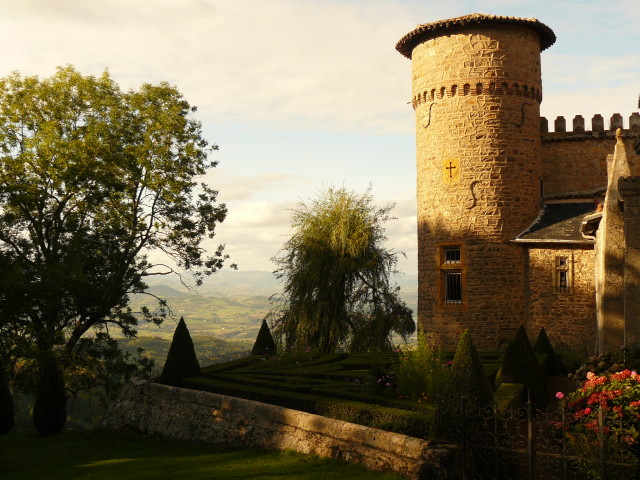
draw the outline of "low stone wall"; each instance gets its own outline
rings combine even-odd
[[[340,458],[376,470],[393,471],[418,479],[458,479],[456,447],[449,445],[437,445],[424,440],[259,402],[211,393],[173,387],[142,381],[128,384],[111,408],[102,425],[105,429],[122,430],[161,438],[217,444],[249,446],[281,450],[287,449],[327,457]]]

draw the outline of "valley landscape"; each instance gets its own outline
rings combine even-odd
[[[271,271],[221,271],[206,279],[202,286],[196,288],[184,286],[177,277],[152,278],[149,282],[149,293],[166,300],[172,314],[160,326],[149,323],[141,323],[138,328],[138,337],[129,339],[121,338],[120,343],[124,350],[134,353],[138,347],[143,348],[148,356],[154,359],[160,369],[164,361],[179,317],[184,317],[195,345],[199,361],[204,366],[239,357],[243,355],[252,348],[263,318],[269,312],[271,295],[281,292],[281,285]],[[417,302],[417,280],[415,275],[397,275],[395,281],[401,287],[400,296],[415,313]],[[138,295],[131,298],[134,311],[145,305],[153,309],[155,299],[147,295]]]

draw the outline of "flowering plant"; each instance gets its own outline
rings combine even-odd
[[[607,451],[607,458],[615,457],[627,464],[633,461],[632,453],[636,458],[640,458],[640,375],[634,371],[624,370],[619,372],[599,375],[589,371],[581,387],[566,396],[560,392],[556,394],[568,411],[565,422],[555,426],[564,428],[570,445],[577,454],[583,458],[585,471],[593,476],[593,463],[597,461],[600,442]]]
[[[592,372],[586,374],[587,379],[579,389],[567,395],[564,400],[569,411],[573,415],[573,419],[569,426],[569,431],[575,434],[593,432],[597,434],[599,430],[598,409],[602,409],[602,416],[603,434],[613,436],[630,446],[635,445],[640,441],[640,376],[635,371],[623,370],[619,372],[600,376]],[[558,392],[558,399],[563,394]]]

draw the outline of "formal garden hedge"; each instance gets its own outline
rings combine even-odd
[[[444,382],[427,391],[409,395],[400,395],[397,386],[403,361],[410,361],[411,354],[403,351],[384,353],[344,353],[328,354],[303,351],[276,355],[256,355],[203,368],[201,375],[181,379],[184,387],[264,402],[355,423],[420,437],[426,437],[433,433],[438,407],[438,397],[443,398],[447,388]],[[497,382],[505,357],[505,352],[492,351],[477,354],[484,386],[495,385],[493,396],[498,407],[502,409],[520,406],[527,397],[528,387],[524,381]],[[448,376],[454,362],[453,353],[433,353],[427,361],[434,362],[444,381]],[[546,364],[547,353],[536,353],[537,369]],[[447,402],[455,403],[457,399],[445,398]]]

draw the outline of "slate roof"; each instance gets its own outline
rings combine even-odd
[[[462,30],[466,27],[478,25],[494,25],[498,24],[519,25],[529,27],[538,33],[540,40],[540,45],[541,51],[549,47],[555,43],[556,37],[552,29],[534,18],[525,18],[491,15],[475,13],[474,14],[462,16],[420,25],[415,29],[404,36],[400,39],[396,46],[396,50],[408,58],[411,58],[413,49],[418,45],[427,40],[440,36]]]
[[[583,237],[581,233],[581,227],[582,221],[585,215],[595,213],[595,208],[592,201],[588,202],[581,202],[554,203],[545,205],[543,213],[535,224],[513,241],[520,243],[554,243],[593,244],[594,240]]]

